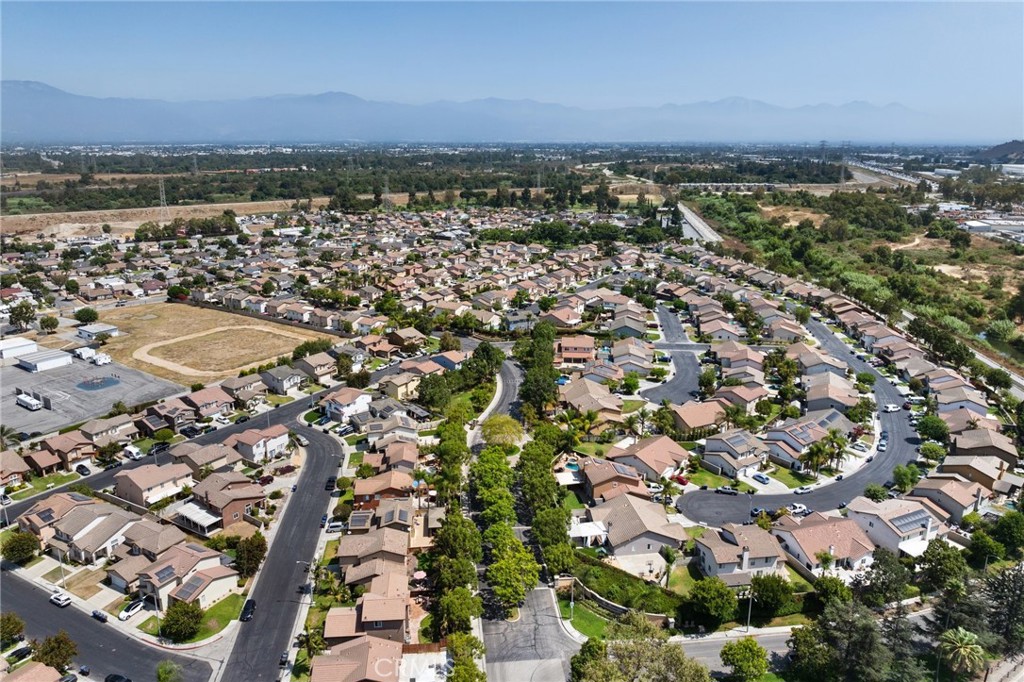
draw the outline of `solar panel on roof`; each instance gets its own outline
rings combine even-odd
[[[892,523],[901,533],[911,529],[927,525],[928,512],[924,510],[919,510],[892,519]]]
[[[188,600],[199,588],[203,584],[203,579],[193,575],[178,591],[177,595],[179,599]]]
[[[47,523],[53,520],[54,516],[51,509],[46,509],[39,512],[38,515],[40,519]]]
[[[613,467],[617,473],[627,476],[632,476],[632,470],[624,465],[613,463]]]
[[[175,570],[173,566],[168,566],[161,569],[156,573],[156,577],[158,581],[162,582],[167,580],[175,575]]]
[[[409,519],[409,511],[405,509],[401,509],[398,513],[398,517],[400,521],[404,523],[408,523]]]
[[[68,494],[72,500],[80,502],[89,501],[91,498],[88,497],[79,493],[72,492]]]

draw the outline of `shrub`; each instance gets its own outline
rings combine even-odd
[[[275,489],[268,495],[269,499],[273,500],[277,500],[283,498],[283,491],[280,489]]]

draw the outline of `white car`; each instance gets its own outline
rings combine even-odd
[[[788,510],[794,515],[801,514],[807,510],[807,507],[804,505],[799,503],[796,503],[789,505]]]
[[[64,608],[70,605],[72,601],[70,597],[66,594],[62,592],[57,592],[52,594],[48,601],[62,608]]]
[[[119,613],[118,618],[121,621],[125,621],[144,609],[144,602],[140,600],[133,601]]]
[[[813,491],[810,486],[801,486],[794,491],[794,493],[799,495],[803,494],[807,494]]]
[[[0,506],[9,506],[13,501],[11,497],[5,494],[0,494]]]
[[[852,449],[862,452],[868,452],[868,446],[861,442],[857,442],[852,445]]]
[[[883,408],[883,412],[890,413],[897,412],[901,409],[898,405],[892,404],[886,404]]]
[[[297,442],[300,446],[305,447],[309,445],[308,439],[301,435],[296,434],[295,438]]]

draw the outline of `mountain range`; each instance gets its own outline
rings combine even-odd
[[[463,102],[441,101],[419,105],[367,100],[344,92],[237,99],[176,102],[152,99],[102,98],[73,94],[39,82],[3,80],[0,134],[5,144],[190,143],[473,142],[816,142],[823,139],[862,142],[907,142],[949,140],[949,128],[933,117],[893,103],[882,107],[860,101],[839,105],[821,104],[787,108],[740,97],[663,106],[586,109],[527,100],[481,99]]]

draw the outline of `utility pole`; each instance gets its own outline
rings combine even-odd
[[[169,222],[169,214],[167,206],[165,190],[163,177],[161,176],[159,180],[160,217],[162,222]]]

